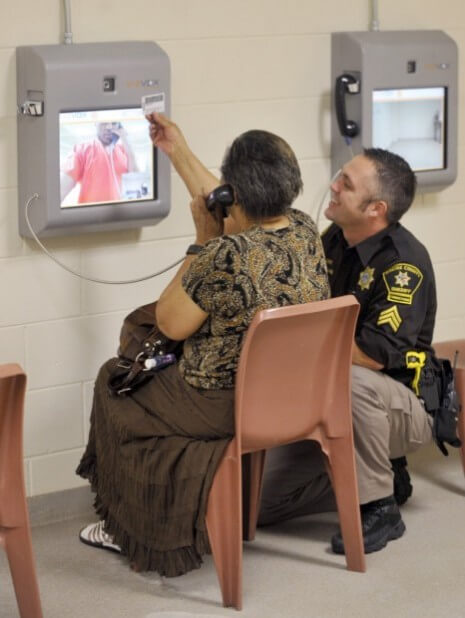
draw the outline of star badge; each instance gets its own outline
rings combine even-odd
[[[411,279],[407,272],[403,271],[404,272],[401,271],[396,275],[395,280],[396,284],[400,287],[402,288],[409,285],[410,279]]]
[[[374,280],[374,275],[375,269],[368,266],[360,273],[358,282],[358,286],[359,286],[361,290],[368,290],[371,284]]]

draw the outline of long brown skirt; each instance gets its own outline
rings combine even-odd
[[[209,550],[205,521],[208,494],[217,466],[234,431],[234,390],[209,391],[192,388],[180,375],[176,364],[165,368],[133,395],[125,398],[115,398],[109,395],[107,385],[109,373],[115,366],[117,359],[111,359],[102,367],[96,380],[88,445],[76,472],[89,480],[96,495],[95,507],[100,518],[105,520],[105,530],[114,537],[114,541],[137,570],[154,570],[165,576],[177,576],[200,566],[202,562],[201,556]]]

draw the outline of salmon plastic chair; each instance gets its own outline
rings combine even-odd
[[[21,618],[43,618],[35,569],[25,491],[23,471],[23,416],[26,376],[18,364],[0,364],[0,544],[6,550],[18,605]]]
[[[215,475],[208,501],[206,521],[211,548],[220,584],[224,606],[242,608],[242,537],[250,541],[254,538],[257,521],[265,452],[269,448],[306,439],[319,441],[326,460],[336,498],[348,569],[362,572],[366,570],[355,467],[351,409],[350,378],[352,346],[359,305],[352,295],[322,301],[261,311],[254,318],[246,335],[240,357],[235,388],[235,437],[228,446]],[[244,485],[249,493],[244,502],[246,506],[242,514],[242,470],[241,461],[243,454],[247,464],[244,468]]]
[[[465,385],[465,339],[459,339],[435,343],[433,344],[436,354],[439,358],[448,358],[453,366],[456,351],[458,351],[457,363],[456,367],[455,378],[456,387],[462,407],[459,416],[458,428],[459,436],[462,442],[461,451],[462,466],[465,475]]]

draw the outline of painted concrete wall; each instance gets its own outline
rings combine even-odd
[[[330,31],[368,29],[370,20],[369,0],[289,0],[285,2],[277,0],[169,0],[82,0],[72,2],[74,41],[79,42],[127,40],[156,40],[169,54],[172,65],[172,115],[201,159],[213,170],[219,166],[225,148],[241,131],[260,127],[281,134],[296,151],[303,171],[305,192],[296,205],[314,215],[329,177]],[[19,362],[28,372],[28,387],[25,429],[25,466],[29,496],[80,486],[81,482],[73,473],[86,441],[93,381],[100,364],[115,352],[121,319],[130,308],[156,298],[171,275],[131,286],[102,286],[77,279],[56,266],[30,241],[20,239],[17,229],[15,46],[30,44],[54,44],[62,41],[63,12],[60,0],[24,1],[20,3],[0,3],[0,362]],[[172,178],[172,213],[162,224],[136,231],[47,240],[47,245],[63,262],[92,276],[121,279],[141,276],[175,260],[192,240],[193,227],[190,219],[188,195],[175,173]],[[436,268],[439,298],[436,340],[465,336],[464,236],[465,224],[465,123],[460,112],[458,181],[444,192],[419,196],[404,222],[429,248]],[[462,67],[465,53],[465,7],[462,0],[414,0],[406,1],[380,2],[380,21],[382,29],[443,29],[458,42]],[[465,110],[464,81],[460,85],[460,109]]]

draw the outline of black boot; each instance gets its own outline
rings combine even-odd
[[[369,553],[380,550],[386,546],[387,542],[401,537],[405,531],[405,525],[403,521],[397,504],[393,495],[389,497],[374,501],[361,506],[362,530],[364,542],[364,549],[365,553]],[[331,539],[332,550],[338,554],[344,554],[344,547],[341,532],[337,532]]]
[[[394,485],[393,489],[394,493],[394,497],[398,505],[403,505],[412,494],[413,489],[409,473],[407,467],[407,461],[406,457],[395,458],[390,460],[392,469],[394,474]]]

